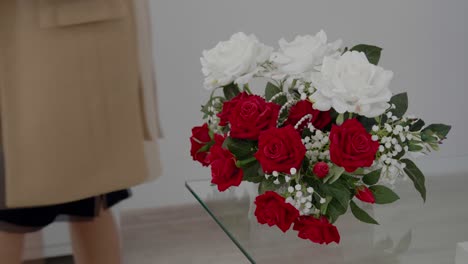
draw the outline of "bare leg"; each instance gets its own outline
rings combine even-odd
[[[22,264],[22,258],[24,239],[25,235],[20,233],[9,233],[0,231],[0,263]]]
[[[98,217],[97,217],[91,221],[78,221],[70,223],[70,230],[73,246],[74,256],[76,264],[121,264],[120,241],[119,235],[112,213],[108,210],[102,210]]]

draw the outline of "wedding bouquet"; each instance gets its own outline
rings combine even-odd
[[[424,175],[408,157],[438,149],[451,127],[443,124],[426,125],[422,119],[407,115],[408,102],[407,93],[393,95],[389,88],[393,73],[378,65],[382,48],[361,44],[348,49],[342,46],[342,41],[327,42],[326,32],[321,31],[315,35],[297,36],[291,43],[281,38],[278,51],[259,42],[255,36],[237,32],[227,41],[221,42],[212,49],[203,52],[201,60],[205,88],[212,91],[208,102],[202,107],[205,123],[192,129],[191,152],[193,159],[211,168],[212,182],[221,192],[244,181],[259,183],[259,194],[255,201],[255,215],[260,224],[276,225],[284,233],[292,227],[300,237],[320,244],[340,241],[340,235],[333,223],[350,208],[356,218],[366,223],[377,224],[375,220],[358,205],[362,203],[388,204],[400,199],[392,187],[397,180],[409,178],[425,201],[426,195]],[[250,89],[249,82],[258,78],[266,81],[264,94],[256,95]]]

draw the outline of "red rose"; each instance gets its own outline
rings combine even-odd
[[[239,101],[244,99],[248,97],[248,95],[246,92],[242,92],[230,100],[223,103],[222,111],[216,115],[220,118],[219,126],[226,126],[228,123],[232,110],[237,104]]]
[[[313,108],[313,104],[308,100],[301,100],[293,106],[290,109],[288,117],[285,123],[294,126],[305,116],[309,114],[312,114],[312,119],[308,119],[301,123],[301,124],[297,130],[301,131],[306,127],[308,123],[312,123],[316,129],[322,129],[332,122],[331,118],[330,111],[320,111]]]
[[[313,172],[317,177],[321,179],[327,176],[329,172],[329,167],[327,163],[323,162],[318,162],[314,165],[313,170]]]
[[[223,145],[225,138],[226,140],[226,135],[216,134],[214,134],[214,138],[215,144],[216,145],[222,146]]]
[[[270,173],[274,171],[286,173],[290,173],[291,168],[299,169],[306,153],[306,149],[302,142],[300,134],[290,125],[282,128],[277,128],[275,127],[261,133],[259,139],[258,150],[255,154],[256,159],[258,160],[265,172]]]
[[[217,144],[211,147],[210,152],[208,159],[211,163],[212,183],[217,185],[219,191],[224,191],[232,186],[239,186],[242,181],[243,177],[243,171],[236,166],[236,160],[232,153],[228,150],[223,148]]]
[[[332,242],[339,243],[340,241],[340,236],[336,227],[329,222],[327,218],[323,216],[318,219],[312,216],[300,216],[294,224],[293,230],[299,231],[298,236],[303,239],[308,239],[315,243],[324,244],[324,243],[328,244]]]
[[[257,219],[260,224],[267,224],[270,226],[277,225],[284,233],[288,230],[293,222],[299,217],[299,211],[295,207],[290,204],[285,202],[285,198],[272,191],[268,191],[263,194],[256,197],[255,203],[256,205],[255,215]]]
[[[371,140],[371,136],[357,119],[348,119],[340,126],[333,125],[330,134],[330,157],[332,162],[339,166],[344,167],[347,172],[352,172],[361,167],[367,167],[371,166],[375,158],[375,155],[379,147],[379,142]]]
[[[374,204],[375,202],[375,198],[371,190],[365,186],[361,186],[356,189],[356,198],[364,202]]]
[[[276,124],[278,117],[280,106],[274,103],[269,103],[259,96],[253,95],[246,95],[238,100],[236,104],[229,113],[229,122],[231,126],[230,136],[233,138],[253,140],[257,140],[259,136],[260,132],[276,126]]]
[[[210,138],[208,125],[206,123],[201,126],[194,127],[192,130],[192,135],[190,138],[191,146],[191,150],[190,150],[193,160],[198,161],[204,166],[208,166],[209,164],[208,159],[207,161],[208,152],[206,151],[198,151],[206,145],[211,142],[211,138]]]

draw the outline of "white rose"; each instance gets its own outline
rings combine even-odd
[[[279,40],[280,51],[272,54],[270,60],[277,65],[279,71],[289,75],[300,77],[308,76],[312,71],[317,71],[317,69],[322,63],[325,56],[334,56],[338,57],[340,53],[339,49],[342,44],[342,40],[338,40],[332,43],[327,43],[327,37],[325,32],[322,30],[314,36],[309,35],[301,36],[297,36],[293,41],[288,42],[284,39]]]
[[[212,89],[226,85],[233,82],[240,84],[246,84],[260,69],[259,65],[268,60],[273,49],[259,42],[254,35],[247,35],[241,32],[231,36],[230,40],[218,43],[213,49],[203,51],[203,56],[201,59],[202,71],[205,76],[205,80],[204,85],[206,89]]]
[[[393,75],[392,71],[385,70],[381,67],[369,63],[364,53],[355,51],[349,51],[338,58],[326,57],[323,63],[322,68],[320,73],[312,73],[311,76],[312,83],[317,90],[310,98],[314,103],[314,108],[323,111],[329,110],[332,106],[338,113],[351,112],[356,113],[368,117],[375,117],[382,114],[389,107],[388,103],[392,95],[388,87]]]

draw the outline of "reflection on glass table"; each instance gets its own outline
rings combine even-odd
[[[468,173],[457,173],[459,174],[432,176],[426,178],[426,186],[429,194],[425,204],[409,181],[399,183],[395,188],[401,199],[394,204],[373,206],[361,204],[381,225],[371,225],[360,222],[349,212],[335,222],[341,234],[341,244],[320,245],[298,238],[297,233],[291,230],[285,234],[277,228],[258,224],[254,215],[255,207],[253,203],[257,194],[257,188],[255,184],[243,182],[240,187],[230,189],[222,193],[218,192],[215,186],[211,186],[209,180],[187,181],[186,186],[189,190],[243,253],[250,263],[331,263],[364,264],[370,263],[389,264],[407,263],[414,264],[454,264],[457,243],[468,241]]]

